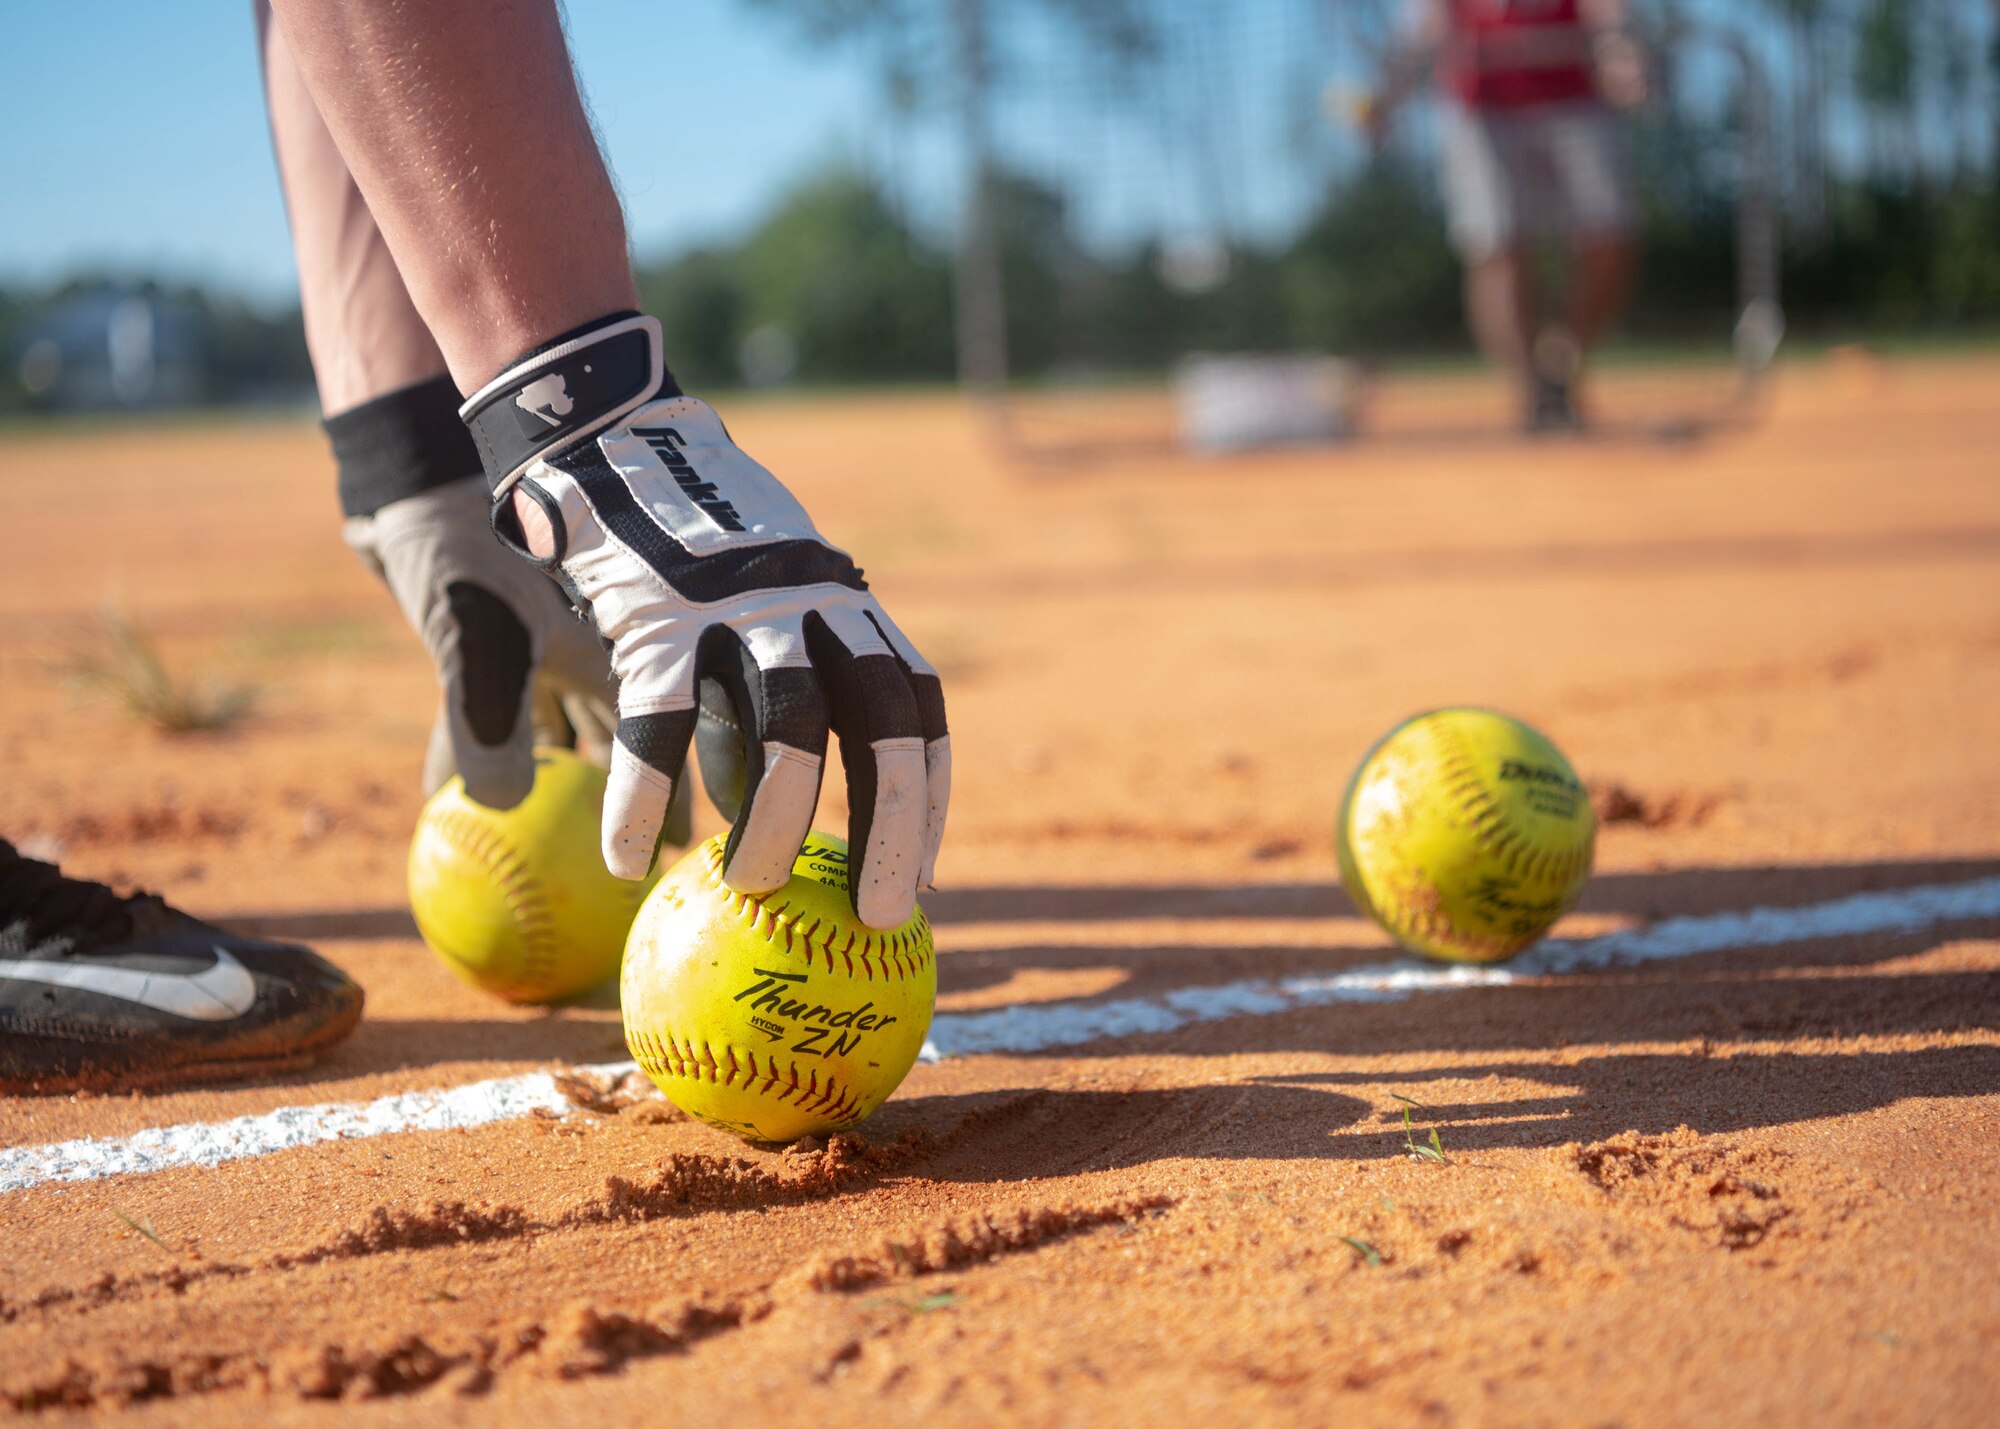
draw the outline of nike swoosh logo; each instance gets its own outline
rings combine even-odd
[[[228,951],[214,945],[216,963],[197,974],[151,972],[79,961],[0,960],[0,980],[9,978],[87,991],[191,1020],[215,1022],[231,1020],[248,1013],[256,998],[253,976]]]

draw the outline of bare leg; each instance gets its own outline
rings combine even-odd
[[[445,375],[446,361],[412,301],[379,230],[299,75],[286,44],[271,23],[267,7],[257,9],[269,115],[292,231],[306,335],[324,414],[332,417],[392,391]]]
[[[302,77],[460,391],[473,392],[523,353],[572,328],[637,304],[620,208],[578,93],[554,0],[347,0],[339,4],[274,0],[275,15]]]
[[[1465,273],[1465,302],[1469,326],[1481,351],[1491,360],[1508,368],[1525,387],[1531,380],[1533,342],[1538,322],[1538,305],[1531,256],[1522,248],[1510,248],[1484,259],[1467,262]]]
[[[1623,235],[1586,238],[1579,243],[1574,254],[1575,266],[1571,284],[1570,326],[1580,347],[1587,352],[1623,315],[1632,287],[1637,265],[1636,245]]]

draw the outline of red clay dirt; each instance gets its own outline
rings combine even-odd
[[[576,1085],[574,1114],[322,1145],[224,1164],[0,1195],[0,1415],[145,1423],[801,1421],[1455,1423],[1990,1423],[2000,1382],[2000,920],[1822,939],[1437,996],[1233,1018],[1041,1055],[974,1056],[922,1067],[859,1133],[779,1151],[746,1147],[623,1087]],[[1700,446],[1408,442],[1220,460],[1110,456],[1087,465],[1001,461],[949,396],[732,402],[732,431],[791,482],[946,676],[958,765],[951,833],[935,896],[944,1011],[1123,997],[1381,961],[1385,945],[1335,888],[1329,827],[1344,778],[1375,736],[1415,709],[1469,701],[1505,708],[1549,732],[1594,785],[1604,819],[1597,876],[1567,934],[1999,875],[2000,362],[1969,358],[1794,366],[1764,427]],[[318,1068],[269,1081],[144,1096],[0,1100],[0,1145],[19,1146],[429,1088],[624,1055],[611,996],[552,1012],[510,1008],[455,980],[415,937],[401,882],[433,689],[420,649],[339,538],[328,457],[310,424],[287,422],[15,431],[0,439],[0,491],[14,515],[0,585],[0,833],[241,928],[309,940],[367,985],[364,1026]],[[226,735],[160,735],[67,672],[106,606],[143,622],[174,666],[258,685],[253,715]],[[1449,1162],[1410,1158],[1398,1096],[1418,1100]]]

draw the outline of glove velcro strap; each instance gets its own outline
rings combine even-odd
[[[508,490],[532,461],[553,449],[566,446],[614,422],[656,396],[679,395],[663,365],[659,325],[653,318],[630,313],[614,315],[562,336],[523,357],[462,405],[459,415],[471,433],[495,496]]]

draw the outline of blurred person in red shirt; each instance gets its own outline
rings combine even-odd
[[[1629,166],[1613,110],[1643,102],[1647,83],[1642,52],[1627,31],[1623,0],[1413,0],[1403,39],[1389,61],[1382,91],[1366,117],[1371,139],[1379,149],[1398,110],[1434,72],[1441,100],[1442,184],[1453,245],[1466,265],[1466,317],[1482,351],[1518,376],[1530,431],[1569,430],[1582,426],[1575,394],[1583,356],[1623,313],[1636,264],[1636,214]],[[1567,300],[1561,317],[1548,318],[1536,280],[1532,249],[1538,238],[1562,242],[1569,262]]]

